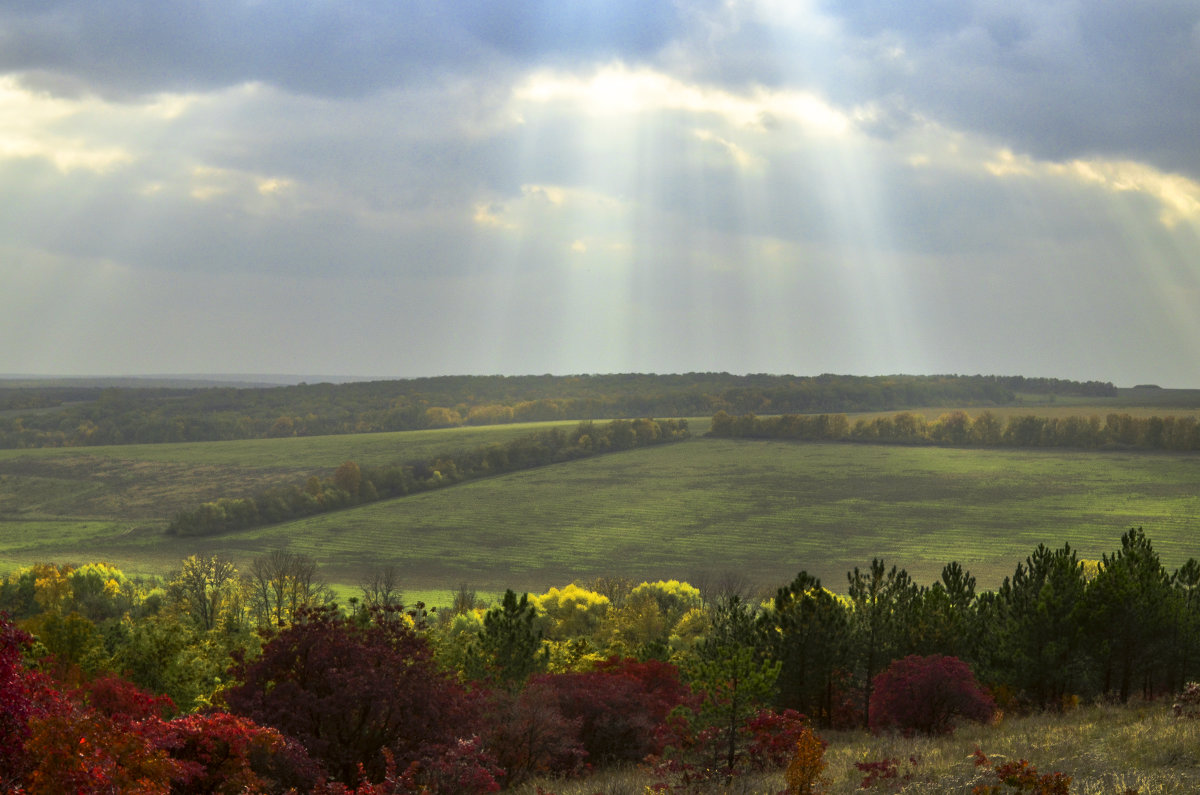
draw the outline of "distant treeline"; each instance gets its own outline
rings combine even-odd
[[[347,507],[439,488],[466,480],[612,452],[685,439],[690,435],[686,420],[616,420],[600,426],[585,420],[569,433],[557,428],[536,432],[502,444],[483,445],[467,451],[439,455],[427,461],[365,468],[352,461],[344,462],[330,478],[309,477],[304,485],[272,488],[244,498],[224,498],[175,514],[166,531],[169,535],[206,536],[290,520]]]
[[[709,435],[716,437],[786,439],[817,441],[855,441],[912,444],[935,444],[998,447],[1057,447],[1090,449],[1125,448],[1183,451],[1200,450],[1200,426],[1195,417],[1135,417],[1125,413],[1109,413],[1103,421],[1099,416],[1044,417],[1023,415],[1003,419],[985,410],[973,418],[966,411],[956,410],[943,414],[930,423],[923,415],[907,412],[850,422],[845,414],[789,415],[763,417],[747,414],[735,417],[721,411],[714,415]]]
[[[288,387],[250,388],[0,388],[0,410],[43,409],[38,413],[0,417],[0,448],[19,448],[203,441],[394,431],[518,422],[665,416],[707,416],[721,410],[732,414],[885,411],[918,406],[980,406],[1012,404],[1020,393],[1103,397],[1117,395],[1113,384],[1008,376],[798,376],[691,373],[682,375],[460,376],[339,384],[303,384]]]

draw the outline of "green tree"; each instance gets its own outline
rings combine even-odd
[[[1116,690],[1122,702],[1127,701],[1135,685],[1140,684],[1146,697],[1152,696],[1157,679],[1164,679],[1163,662],[1168,659],[1174,596],[1170,579],[1150,541],[1140,527],[1122,534],[1121,549],[1112,556],[1104,556],[1098,573],[1087,589],[1087,614],[1103,676],[1104,692]]]
[[[537,610],[530,602],[527,593],[519,598],[511,589],[506,591],[500,605],[489,610],[483,620],[483,625],[467,658],[467,671],[473,678],[487,680],[507,689],[518,690],[531,675],[545,670],[549,660],[548,650],[543,642],[543,633],[536,627]]]
[[[688,677],[693,687],[704,696],[700,716],[703,722],[718,729],[717,739],[712,748],[711,766],[724,770],[727,786],[734,774],[741,754],[742,729],[747,719],[772,700],[781,664],[766,655],[758,642],[761,636],[755,614],[737,595],[721,598],[713,609],[712,628],[708,637],[698,646],[695,656],[687,666]]]
[[[778,589],[771,610],[763,612],[760,620],[771,656],[780,664],[777,703],[779,707],[795,709],[827,725],[833,721],[836,670],[846,665],[847,650],[845,640],[849,617],[846,607],[813,576],[802,570],[790,585]]]
[[[1200,562],[1190,557],[1187,562],[1176,571],[1172,578],[1174,615],[1172,619],[1172,653],[1173,673],[1170,680],[1171,690],[1182,690],[1188,681],[1194,680],[1196,667],[1200,660]]]
[[[169,596],[195,621],[199,628],[206,631],[214,628],[224,605],[237,601],[237,592],[239,587],[237,570],[233,563],[219,556],[203,557],[191,555],[182,562],[179,569],[171,578],[168,588]]]
[[[1034,553],[1018,566],[1011,578],[1005,578],[995,595],[982,606],[981,617],[996,629],[988,651],[988,661],[993,673],[1042,707],[1060,704],[1065,696],[1088,688],[1088,660],[1085,652],[1083,628],[1087,607],[1084,603],[1086,585],[1081,564],[1068,543],[1055,551],[1040,543]]]
[[[848,596],[852,605],[848,635],[851,646],[851,656],[863,685],[863,719],[869,723],[872,682],[875,676],[894,659],[906,653],[912,639],[905,623],[911,617],[907,610],[919,597],[919,591],[906,572],[893,566],[889,571],[881,559],[873,559],[869,569],[865,572],[856,567],[848,575]]]

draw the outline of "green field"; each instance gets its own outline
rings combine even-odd
[[[243,496],[276,484],[301,484],[311,474],[326,476],[347,459],[367,466],[423,460],[440,453],[473,448],[488,443],[503,443],[537,429],[558,426],[573,427],[575,423],[547,423],[389,433],[220,442],[19,450],[0,450],[0,524],[16,520],[115,521],[135,527],[162,527],[175,511],[221,497]]]
[[[733,575],[760,586],[779,586],[803,567],[841,590],[847,570],[881,556],[927,583],[951,560],[958,560],[991,588],[1040,542],[1056,546],[1068,540],[1086,558],[1113,551],[1128,526],[1144,526],[1170,569],[1200,553],[1200,507],[1194,454],[992,450],[703,439],[616,454],[501,476],[291,523],[207,539],[171,539],[160,532],[174,509],[219,496],[235,496],[272,480],[292,483],[315,471],[329,472],[347,458],[366,464],[423,458],[440,451],[507,439],[529,431],[529,425],[490,428],[262,441],[0,452],[0,568],[41,560],[107,559],[132,571],[162,571],[193,552],[222,552],[241,562],[280,544],[315,555],[336,582],[353,584],[372,565],[395,563],[409,592],[451,588],[463,581],[485,592],[505,587],[541,589],[603,574],[645,578],[674,577],[700,581]]]

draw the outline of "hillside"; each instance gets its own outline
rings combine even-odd
[[[162,531],[173,507],[233,493],[269,479],[294,482],[314,471],[329,471],[348,458],[369,461],[391,460],[516,433],[512,427],[190,445],[160,445],[79,451],[49,450],[0,454],[0,561],[75,560],[83,549],[134,570],[162,570],[192,552],[221,552],[242,561],[281,545],[311,554],[340,582],[356,582],[364,564],[396,562],[409,588],[450,588],[464,581],[482,588],[541,588],[602,574],[703,579],[741,571],[757,584],[774,586],[804,567],[839,588],[847,570],[881,556],[929,582],[949,560],[958,560],[988,586],[994,586],[1033,545],[1068,541],[1085,557],[1099,558],[1129,526],[1146,526],[1169,567],[1193,555],[1200,501],[1195,491],[1194,458],[1187,454],[965,449],[698,438],[706,426],[693,422],[697,438],[665,448],[638,450],[520,472],[293,522],[205,539],[164,538]]]

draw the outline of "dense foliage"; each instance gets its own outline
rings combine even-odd
[[[171,535],[204,536],[269,524],[443,487],[481,477],[583,458],[599,454],[688,439],[687,420],[656,420],[645,418],[631,421],[617,420],[600,425],[585,420],[569,433],[557,428],[536,432],[502,444],[483,445],[470,450],[440,455],[429,461],[365,468],[346,460],[329,478],[309,477],[304,484],[265,490],[248,497],[226,498],[204,503],[194,509],[177,512],[165,531]]]
[[[448,747],[464,734],[470,736],[475,720],[473,705],[457,682],[434,664],[432,651],[410,618],[396,611],[376,610],[363,622],[340,616],[334,608],[308,608],[297,616],[296,622],[276,633],[254,660],[241,662],[232,672],[240,684],[223,692],[224,700],[233,713],[272,727],[297,740],[339,781],[354,782],[361,768],[376,781],[384,774],[384,749],[404,768],[432,747]]]
[[[845,414],[786,415],[765,417],[748,414],[735,417],[722,411],[713,416],[710,434],[715,437],[735,438],[790,439],[808,441],[852,441],[856,442],[1026,448],[1049,447],[1085,449],[1143,449],[1189,451],[1200,450],[1200,422],[1193,416],[1135,417],[1125,413],[1110,413],[1103,420],[1098,416],[1043,417],[1032,415],[1011,416],[1005,420],[985,410],[973,418],[964,410],[954,410],[929,423],[924,416],[910,412],[859,420],[852,425]]]
[[[1080,700],[1169,696],[1200,677],[1200,562],[1167,573],[1145,532],[1131,528],[1113,554],[1082,562],[1071,548],[1037,547],[995,591],[977,593],[970,573],[952,562],[929,587],[878,560],[848,573],[845,594],[833,594],[804,571],[766,602],[671,581],[635,583],[609,579],[484,603],[465,590],[443,611],[398,608],[393,587],[376,576],[346,611],[332,604],[311,561],[282,550],[242,571],[220,558],[190,558],[165,580],[131,578],[106,564],[41,565],[12,572],[0,586],[0,786],[12,791],[415,793],[493,791],[538,776],[577,776],[606,765],[640,764],[658,790],[685,792],[784,767],[796,791],[815,791],[823,770],[820,726],[868,726],[877,731],[944,733],[963,720],[987,720],[994,703],[1007,712],[1069,709]],[[911,773],[889,758],[861,763],[871,782],[896,781]],[[990,781],[1045,781],[1027,762],[1005,762]]]
[[[1113,384],[999,376],[792,376],[692,373],[680,375],[459,376],[338,384],[309,384],[269,388],[129,388],[0,386],[0,419],[0,448],[16,448],[221,440],[372,432],[549,420],[706,416],[722,410],[733,414],[889,410],[915,406],[988,405],[1012,402],[1017,392],[1099,396],[1115,395]]]

